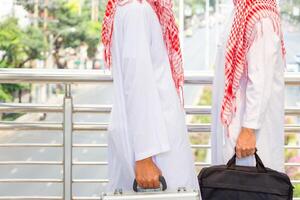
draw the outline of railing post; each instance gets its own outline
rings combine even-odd
[[[64,112],[63,117],[63,125],[64,137],[63,136],[64,143],[64,154],[63,158],[64,162],[64,183],[63,192],[64,200],[72,200],[72,146],[73,140],[72,142],[73,122],[73,103],[71,91],[71,85],[66,83],[65,88],[65,93],[63,111]]]

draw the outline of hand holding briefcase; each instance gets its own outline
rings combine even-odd
[[[255,152],[256,163],[256,167],[236,166],[236,155],[229,161],[227,165],[216,166],[205,168],[201,171],[198,177],[201,191],[202,200],[293,200],[293,187],[289,178],[287,175],[265,167],[259,156]]]

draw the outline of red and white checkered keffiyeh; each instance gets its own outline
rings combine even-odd
[[[221,110],[221,120],[224,125],[229,126],[236,111],[236,94],[239,87],[241,77],[244,72],[247,71],[247,66],[246,55],[253,41],[253,38],[251,38],[252,32],[256,23],[263,18],[270,18],[273,22],[274,29],[275,31],[281,39],[282,47],[282,56],[285,56],[285,51],[282,32],[281,31],[280,14],[277,5],[276,0],[234,0],[235,7],[235,11],[234,18],[226,48],[225,65],[225,88],[224,97]]]
[[[172,9],[173,5],[172,0],[147,0],[157,15],[162,28],[163,36],[168,53],[170,63],[171,67],[172,76],[177,90],[182,99],[182,93],[184,81],[184,76],[182,56],[180,45],[179,36],[179,31],[177,26],[175,20]],[[108,0],[102,28],[102,41],[104,45],[104,60],[107,66],[111,67],[112,62],[111,49],[111,43],[113,30],[114,18],[117,5],[121,6],[133,0]]]

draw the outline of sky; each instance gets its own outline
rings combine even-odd
[[[10,16],[13,16],[13,12],[15,15],[15,17],[19,19],[19,24],[21,27],[25,27],[30,24],[29,14],[27,12],[22,6],[17,5],[13,6],[13,0],[1,0],[0,9],[0,21],[5,19],[6,18]]]

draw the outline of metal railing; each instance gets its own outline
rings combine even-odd
[[[4,103],[0,103],[0,113],[19,112],[25,113],[29,112],[48,113],[63,113],[63,123],[43,122],[14,122],[0,121],[0,130],[51,130],[63,132],[63,142],[54,144],[36,143],[10,143],[0,144],[0,147],[62,147],[64,152],[62,161],[0,161],[0,166],[7,165],[20,165],[63,166],[63,179],[0,179],[0,183],[63,183],[63,196],[58,197],[50,196],[0,196],[0,199],[62,199],[66,200],[77,199],[99,199],[99,197],[80,197],[72,196],[72,183],[107,183],[108,179],[72,179],[72,170],[74,165],[83,166],[106,166],[107,162],[91,162],[73,161],[72,156],[72,149],[75,147],[95,147],[106,148],[108,144],[72,144],[73,131],[106,131],[109,124],[101,123],[78,123],[73,121],[73,115],[76,113],[110,113],[112,105],[74,105],[72,97],[71,84],[90,84],[112,82],[111,76],[100,71],[88,70],[47,70],[25,69],[0,69],[0,83],[41,83],[45,84],[54,83],[65,84],[63,104],[52,105],[34,104]],[[212,85],[213,74],[204,72],[200,73],[186,73],[185,84]],[[208,115],[212,112],[210,106],[185,106],[187,115]],[[210,124],[188,124],[188,132],[210,133]],[[285,76],[285,81],[287,85],[296,85],[300,86],[300,73],[287,73]],[[300,107],[289,107],[285,109],[286,115],[300,115]],[[300,126],[297,124],[293,125],[285,125],[285,132],[300,132]],[[201,149],[210,149],[211,145],[200,145],[192,145],[192,148]],[[300,149],[300,145],[294,146],[286,145],[285,149]],[[285,166],[300,166],[300,163],[285,163]],[[207,166],[209,163],[196,162],[195,166]],[[293,180],[293,183],[300,184],[300,180]]]

